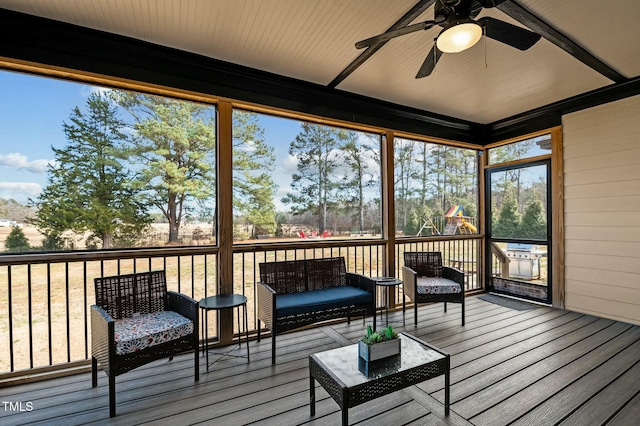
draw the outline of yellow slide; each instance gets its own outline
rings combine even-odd
[[[463,225],[467,227],[471,232],[472,233],[478,233],[478,231],[476,227],[472,224],[468,222],[464,219],[462,219],[462,221]]]

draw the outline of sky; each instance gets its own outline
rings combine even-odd
[[[63,122],[69,122],[69,117],[73,109],[77,106],[84,110],[89,94],[100,89],[94,86],[11,72],[0,71],[0,198],[13,199],[24,204],[31,198],[35,198],[46,184],[47,164],[55,162],[51,146],[62,149],[67,143],[62,127]],[[287,173],[278,173],[280,190],[286,192],[288,188],[291,172],[295,170],[295,162],[288,156],[288,146],[301,129],[297,121],[261,115],[260,121],[265,130],[265,138],[276,150],[276,168]]]
[[[0,198],[13,199],[25,205],[30,198],[35,200],[47,182],[47,164],[53,164],[55,158],[51,147],[62,148],[68,143],[62,128],[63,122],[68,122],[73,109],[78,106],[82,111],[86,111],[86,102],[92,91],[107,90],[95,86],[14,72],[0,71]],[[300,131],[300,122],[295,120],[259,114],[259,121],[264,130],[264,136],[267,143],[275,148],[276,163],[273,175],[275,182],[278,186],[275,202],[277,211],[286,211],[286,207],[280,202],[280,198],[290,191],[291,176],[296,170],[296,160],[288,154],[289,145]]]
[[[46,182],[46,165],[54,159],[50,146],[63,146],[66,140],[62,130],[62,121],[67,119],[72,108],[85,102],[92,89],[88,86],[63,82],[47,78],[37,78],[17,73],[0,71],[0,197],[7,199],[12,198],[21,203],[25,203],[29,197],[36,197]]]

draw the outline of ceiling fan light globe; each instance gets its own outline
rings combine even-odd
[[[477,43],[482,36],[482,27],[474,22],[461,22],[444,29],[438,37],[436,43],[439,50],[446,53],[456,53],[461,52],[471,47]]]

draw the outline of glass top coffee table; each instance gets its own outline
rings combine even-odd
[[[351,345],[311,355],[309,359],[310,381],[310,408],[311,416],[315,415],[315,380],[317,380],[342,409],[342,425],[348,425],[348,409],[404,388],[441,375],[445,375],[445,415],[449,416],[450,356],[436,348],[406,333],[400,333],[401,351],[399,355],[368,363],[358,356],[358,344]]]

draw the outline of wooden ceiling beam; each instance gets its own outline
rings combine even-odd
[[[543,37],[589,67],[616,83],[622,83],[628,80],[627,78],[583,48],[573,40],[523,7],[514,0],[508,0],[495,7],[501,11]]]
[[[381,48],[389,41],[384,41],[369,47],[364,51],[331,81],[326,87],[332,88],[336,87]],[[433,4],[436,0],[422,0],[414,6],[385,32],[397,29],[408,25],[419,16]]]

